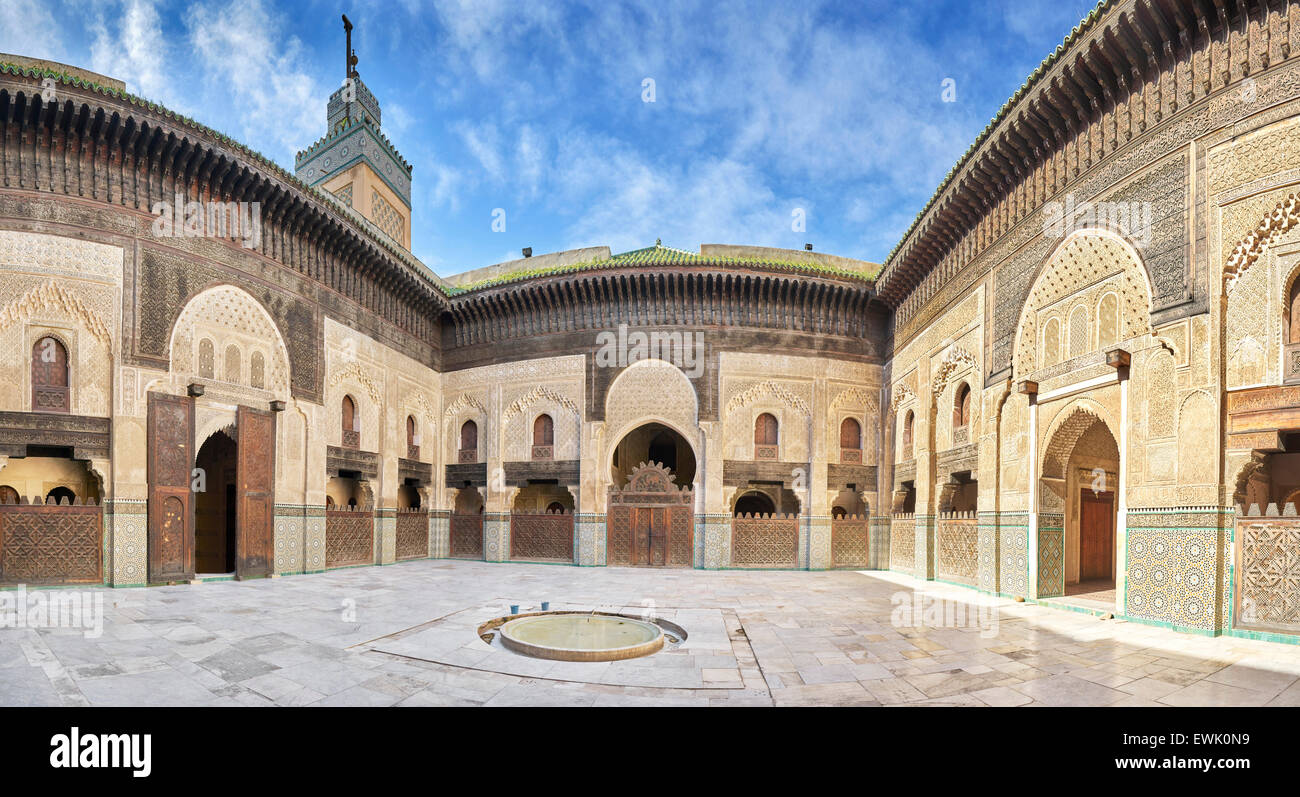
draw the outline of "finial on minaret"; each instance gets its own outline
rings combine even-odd
[[[346,78],[350,79],[360,76],[355,68],[358,63],[358,59],[351,45],[351,33],[353,29],[352,24],[346,15],[342,15],[342,19],[346,34],[346,48],[345,52]]]

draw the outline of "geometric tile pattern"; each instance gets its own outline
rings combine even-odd
[[[978,574],[978,588],[986,592],[992,593],[997,592],[997,552],[998,530],[996,525],[997,517],[996,513],[981,513],[978,520],[977,539]]]
[[[303,573],[304,568],[303,556],[304,552],[304,533],[305,521],[303,507],[277,505],[275,509],[274,528],[274,572],[283,575]]]
[[[1132,616],[1194,628],[1213,629],[1215,625],[1217,586],[1218,531],[1202,529],[1130,529],[1128,533],[1126,613]]]
[[[799,556],[799,567],[814,570],[824,570],[831,567],[832,552],[831,554],[832,540],[831,518],[808,516],[805,522],[800,523]]]
[[[146,580],[147,520],[146,501],[136,499],[110,499],[105,502],[105,525],[106,537],[112,542],[110,548],[112,576],[111,582],[113,586],[142,586]]]
[[[1064,595],[1064,543],[1063,516],[1054,514],[1044,514],[1039,517],[1040,523],[1038,534],[1038,573],[1037,598],[1059,597]]]
[[[732,519],[730,515],[699,515],[697,519],[697,528],[703,528],[702,550],[699,555],[703,567],[707,569],[721,569],[729,566],[731,558]]]
[[[447,558],[450,554],[450,518],[448,512],[440,510],[436,510],[430,514],[431,558]]]
[[[583,513],[575,515],[577,547],[576,564],[587,567],[606,565],[605,543],[606,539],[605,528],[605,515],[601,514]]]
[[[1026,516],[1021,514],[1009,517],[1005,515],[1001,518],[1004,523],[1020,521],[1020,525],[1003,525],[999,530],[1001,541],[1000,549],[1001,559],[1001,568],[999,576],[1001,593],[1016,596],[1028,596],[1028,561]]]

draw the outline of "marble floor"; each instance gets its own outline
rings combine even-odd
[[[881,572],[716,571],[597,568],[429,560],[245,582],[227,581],[159,588],[85,591],[103,595],[102,628],[98,634],[73,628],[0,628],[0,705],[311,705],[494,706],[715,705],[1126,705],[1300,705],[1300,645],[1187,635],[1150,626],[984,596],[962,588]],[[625,662],[561,666],[512,653],[477,638],[477,624],[508,612],[510,603],[534,611],[545,600],[555,609],[578,608],[664,617],[684,627],[689,636],[671,650]],[[67,591],[40,590],[45,600]]]

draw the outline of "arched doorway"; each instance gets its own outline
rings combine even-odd
[[[572,563],[574,559],[574,498],[568,488],[557,483],[531,481],[516,494],[511,510],[510,525],[510,560],[516,560]]]
[[[1120,455],[1115,438],[1105,421],[1084,407],[1071,411],[1053,430],[1044,451],[1040,487],[1040,562],[1058,563],[1055,568],[1039,566],[1040,596],[1065,595],[1109,605],[1114,603],[1117,550],[1118,475],[1120,468]]]
[[[614,565],[669,567],[691,567],[694,563],[694,498],[691,484],[679,485],[670,470],[664,464],[643,461],[630,472],[625,485],[616,484],[610,487],[607,521],[607,564]],[[692,453],[690,467],[693,476],[694,466]]]
[[[696,472],[696,460],[694,450],[688,441],[675,430],[661,423],[651,422],[638,427],[626,433],[614,448],[611,467],[612,482],[615,488],[621,488],[627,484],[632,472],[642,464],[654,462],[662,465],[670,472],[673,482],[679,487],[686,487],[694,484]]]
[[[450,519],[449,538],[450,557],[463,558],[482,560],[484,556],[483,526],[485,503],[484,497],[478,488],[466,483],[464,487],[457,490],[454,501],[454,510]]]
[[[770,496],[758,491],[750,491],[740,496],[735,503],[733,514],[737,516],[746,515],[770,515],[776,511],[775,503]]]
[[[224,431],[217,431],[201,444],[196,461],[197,474],[195,486],[195,568],[197,574],[225,574],[235,570],[235,549],[237,529],[236,498],[237,443]]]

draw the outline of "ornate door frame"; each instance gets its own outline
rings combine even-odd
[[[662,463],[643,463],[632,471],[625,487],[611,486],[608,495],[607,526],[607,564],[632,566],[641,564],[636,553],[637,534],[634,524],[642,510],[661,510],[664,518],[665,567],[694,567],[694,494],[691,486],[678,486],[667,468]],[[648,560],[652,541],[646,552],[647,565],[652,566]],[[659,513],[650,511],[652,517]]]

